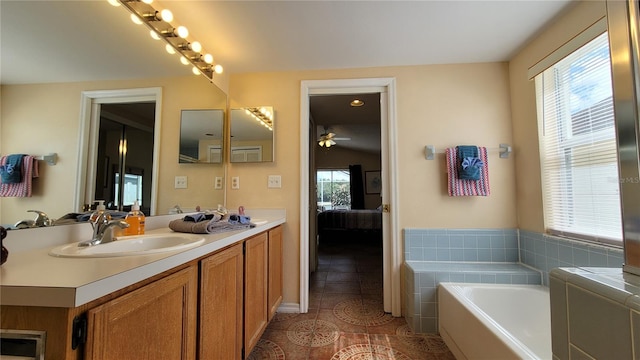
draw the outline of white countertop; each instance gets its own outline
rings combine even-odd
[[[208,235],[204,233],[205,242],[201,245],[188,249],[156,254],[100,258],[69,258],[55,257],[48,254],[49,250],[58,244],[12,252],[11,247],[7,246],[10,251],[8,261],[0,267],[0,304],[53,307],[76,307],[203,256],[284,223],[286,219],[285,210],[267,210],[255,215],[248,211],[249,215],[264,219],[268,222],[249,229]],[[172,232],[168,227],[161,227],[145,232],[149,234]],[[46,235],[47,229],[35,229]],[[8,238],[14,234],[10,232]]]

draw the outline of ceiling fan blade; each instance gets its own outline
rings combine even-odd
[[[340,141],[348,141],[352,139],[349,137],[334,137],[333,140]]]

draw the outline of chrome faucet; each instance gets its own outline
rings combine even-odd
[[[37,210],[28,210],[28,212],[32,212],[38,214],[34,220],[22,220],[16,223],[14,226],[17,229],[31,228],[52,226],[54,221],[50,219],[47,214],[41,211]]]
[[[91,240],[84,241],[79,243],[78,246],[83,247],[92,246],[110,242],[114,240],[113,231],[107,231],[116,226],[122,229],[129,227],[129,224],[124,221],[120,220],[111,220],[110,214],[106,212],[103,212],[98,214],[94,222],[91,223],[93,227],[93,235]]]
[[[37,216],[35,220],[34,220],[36,228],[37,227],[43,227],[52,226],[53,222],[53,220],[49,218],[47,214],[41,211],[37,210],[28,210],[28,212],[32,212],[37,214]]]

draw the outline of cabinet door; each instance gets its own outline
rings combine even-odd
[[[268,252],[267,233],[265,232],[245,240],[245,282],[244,286],[245,294],[244,299],[245,303],[244,316],[244,324],[245,330],[244,340],[245,354],[249,354],[260,338],[267,324],[268,319],[267,298],[267,260]]]
[[[230,360],[242,358],[241,352],[243,344],[242,337],[243,273],[243,263],[242,244],[238,244],[232,247],[215,254],[201,261],[200,325],[199,346],[199,359],[212,359]]]
[[[114,360],[129,359],[163,359],[170,360],[181,359],[190,360],[196,358],[197,285],[198,280],[196,267],[192,266],[159,280],[88,311],[88,337],[86,347],[86,359]]]
[[[282,226],[279,226],[269,231],[268,236],[268,306],[269,310],[268,319],[270,322],[277,310],[283,298],[283,251]]]

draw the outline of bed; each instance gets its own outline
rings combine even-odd
[[[318,234],[321,240],[353,238],[364,239],[368,238],[377,239],[381,238],[382,222],[382,213],[379,209],[372,210],[365,209],[361,210],[327,210],[318,213]]]

